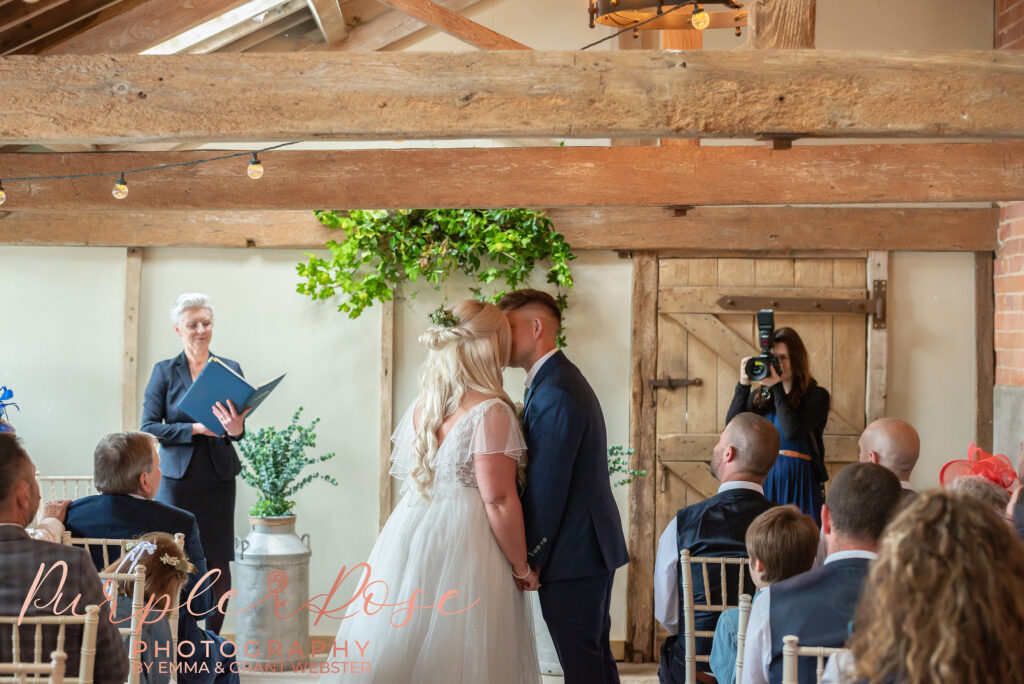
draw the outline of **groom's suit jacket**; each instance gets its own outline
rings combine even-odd
[[[629,562],[619,514],[612,493],[607,466],[606,433],[603,415],[596,395],[577,367],[559,350],[541,366],[527,392],[523,415],[524,431],[528,448],[528,462],[523,500],[527,545],[531,564],[542,567],[541,579],[551,581],[594,576],[610,572]]]

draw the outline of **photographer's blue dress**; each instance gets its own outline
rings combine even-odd
[[[812,459],[817,450],[812,446],[810,433],[805,433],[794,440],[787,439],[776,412],[772,410],[763,416],[774,424],[781,440],[779,456],[763,484],[765,498],[776,503],[796,505],[804,513],[811,516],[819,527],[821,526],[820,514],[823,501],[823,483],[819,481]]]
[[[815,448],[815,444],[823,447],[825,427],[828,419],[831,400],[828,391],[813,382],[793,408],[781,381],[771,388],[769,401],[755,405],[755,398],[762,390],[737,383],[727,416],[727,422],[743,411],[754,411],[773,423],[780,437],[780,452],[763,485],[765,497],[779,505],[793,504],[812,517],[820,527],[820,513],[823,500],[824,483],[828,478],[823,448]]]

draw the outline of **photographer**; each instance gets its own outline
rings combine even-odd
[[[751,380],[747,375],[748,360],[755,357],[744,358],[740,365],[740,377],[726,418],[727,424],[738,412],[751,411],[762,415],[773,423],[781,438],[779,457],[764,482],[764,496],[777,504],[793,504],[812,517],[819,526],[824,484],[828,477],[824,462],[823,434],[830,408],[830,394],[818,385],[810,373],[806,348],[797,333],[792,328],[784,327],[765,334],[762,348],[771,344],[766,376],[759,380],[760,386],[751,391]]]

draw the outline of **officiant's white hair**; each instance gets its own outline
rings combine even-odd
[[[437,432],[446,418],[458,411],[466,390],[474,390],[487,396],[499,398],[512,407],[512,402],[503,389],[502,369],[508,362],[511,349],[511,332],[506,318],[499,308],[493,304],[468,299],[455,304],[451,309],[458,323],[452,326],[432,325],[419,338],[419,342],[431,350],[421,372],[420,396],[422,404],[422,414],[413,444],[414,465],[411,475],[421,493],[427,494],[433,483],[434,473],[431,463],[438,447]]]
[[[212,318],[214,312],[210,298],[206,295],[198,292],[180,294],[170,310],[170,315],[172,324],[177,325],[185,311],[192,308],[204,308],[209,310]]]

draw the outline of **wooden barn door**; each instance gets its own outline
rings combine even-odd
[[[780,301],[796,297],[866,300],[866,259],[799,259],[673,258],[660,260],[659,269],[657,379],[655,383],[656,447],[655,534],[659,534],[677,510],[716,494],[718,483],[709,472],[710,455],[723,427],[738,378],[740,359],[757,353],[755,309],[738,310],[734,299],[731,307],[728,297],[763,297]],[[825,438],[826,463],[831,474],[858,457],[857,439],[865,424],[865,388],[868,326],[871,320],[863,312],[839,314],[788,313],[779,305],[775,318],[777,327],[791,326],[799,333],[808,350],[812,374],[832,395],[832,406]],[[667,635],[657,624],[657,644]],[[700,380],[700,385],[682,384],[680,380]]]

